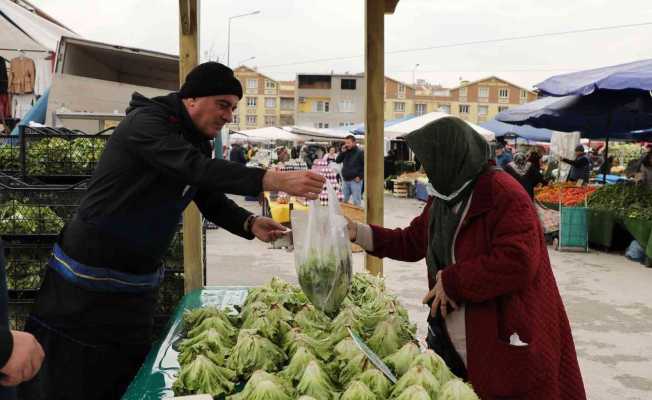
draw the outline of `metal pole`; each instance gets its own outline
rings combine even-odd
[[[230,37],[231,23],[232,17],[229,17],[228,22],[227,42],[227,66],[231,67],[230,66]]]

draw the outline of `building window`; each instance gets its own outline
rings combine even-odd
[[[321,129],[328,129],[329,127],[329,123],[317,122],[319,123],[315,123],[315,127]]]
[[[318,101],[314,103],[314,112],[330,112],[330,102],[328,101]]]
[[[253,91],[256,89],[257,89],[258,84],[258,80],[256,79],[248,79],[247,82],[247,89],[251,91]]]
[[[478,115],[480,116],[484,116],[488,115],[488,106],[486,105],[479,105],[478,108]]]
[[[272,109],[276,108],[276,98],[272,97],[266,97],[265,100],[265,107],[268,108],[272,108]]]
[[[252,108],[256,108],[257,104],[257,98],[255,97],[247,97],[247,107]]]
[[[274,116],[266,116],[265,119],[265,126],[275,126],[276,124],[276,117]]]
[[[520,96],[521,100],[526,101],[528,98],[528,92],[525,90],[521,90],[520,92]]]
[[[247,125],[256,125],[257,123],[257,116],[255,115],[247,115],[246,121],[247,119]]]
[[[405,97],[405,93],[406,89],[405,85],[401,84],[398,84],[398,97],[401,98]]]
[[[266,80],[265,81],[265,88],[268,89],[276,89],[276,83],[274,81]]]
[[[470,106],[467,104],[460,104],[459,107],[459,113],[462,114],[468,114],[470,111]]]
[[[422,115],[426,113],[427,105],[425,104],[416,104],[415,107],[415,111],[416,115]]]
[[[467,97],[468,95],[468,89],[467,87],[463,87],[459,89],[459,96],[462,97]]]
[[[507,110],[510,108],[507,106],[499,106],[498,108],[498,112],[502,112]]]
[[[354,105],[352,100],[344,100],[339,102],[339,112],[354,112]]]
[[[487,87],[480,87],[478,96],[479,98],[483,98],[485,99],[489,97],[489,88]]]
[[[341,89],[344,90],[355,90],[356,88],[356,80],[354,79],[342,79],[341,82]]]
[[[394,111],[397,112],[405,112],[405,103],[403,102],[394,102]]]
[[[509,97],[509,89],[505,88],[501,88],[500,90],[499,88],[499,98],[504,99],[510,98]]]
[[[445,113],[450,114],[451,110],[451,106],[448,104],[439,104],[438,107],[438,111],[441,112]]]
[[[235,124],[239,124],[240,122],[240,118],[238,114],[233,114],[233,119],[232,123]]]

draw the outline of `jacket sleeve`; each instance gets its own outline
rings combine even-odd
[[[128,138],[127,149],[163,173],[190,185],[199,187],[200,189],[217,192],[256,196],[262,191],[262,182],[265,171],[261,169],[250,168],[220,159],[209,159],[183,137],[176,126],[167,121],[167,117],[161,113],[141,112],[130,121],[130,134]]]
[[[338,163],[342,163],[344,160],[346,153],[347,152],[340,152],[337,157],[335,162]]]
[[[535,277],[542,258],[547,256],[542,251],[540,227],[536,213],[526,192],[506,189],[496,194],[496,205],[486,217],[490,232],[490,245],[491,250],[488,254],[454,264],[444,269],[442,275],[444,289],[448,296],[457,301],[481,302],[524,289]]]
[[[404,228],[390,229],[374,225],[370,225],[373,233],[373,247],[374,251],[369,254],[382,258],[389,258],[401,261],[411,262],[415,262],[423,259],[426,255],[429,219],[429,210],[432,199],[428,201],[421,215],[413,219],[408,227]]]
[[[358,155],[358,157],[356,161],[357,167],[357,171],[356,176],[360,177],[362,180],[364,177],[364,152],[365,151],[361,150]]]
[[[252,214],[248,211],[240,207],[222,193],[218,192],[212,192],[200,189],[195,196],[194,200],[204,217],[215,224],[225,229],[231,233],[247,239],[253,239],[254,235],[245,231],[244,226],[246,219]]]

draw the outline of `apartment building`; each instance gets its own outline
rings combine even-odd
[[[280,109],[279,122],[279,126],[287,126],[295,124],[295,113],[296,81],[279,81],[279,105]]]
[[[384,119],[389,120],[402,118],[409,115],[414,115],[417,111],[415,108],[415,100],[416,94],[415,87],[386,76],[384,82]]]
[[[316,128],[343,128],[355,125],[364,119],[364,103],[365,81],[363,74],[330,74],[298,74],[296,80],[295,124],[299,126],[308,126]]]
[[[280,85],[277,81],[267,76],[262,74],[255,69],[244,66],[239,66],[234,71],[236,78],[241,82],[243,89],[243,97],[239,103],[235,114],[233,123],[228,125],[229,129],[236,130],[241,130],[254,129],[269,126],[280,126],[281,108]]]
[[[509,108],[532,101],[536,100],[537,94],[531,90],[519,86],[495,76],[471,82],[465,81],[455,88],[447,89],[439,87],[432,89],[429,94],[421,92],[415,97],[415,114],[419,115],[434,111],[442,111],[474,123],[482,123],[492,119],[500,112]]]

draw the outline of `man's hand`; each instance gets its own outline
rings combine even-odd
[[[287,228],[272,219],[265,217],[259,217],[255,219],[253,224],[251,228],[251,232],[260,240],[264,242],[270,242],[278,239],[287,234],[288,232]]]
[[[429,302],[434,298],[432,302],[431,311],[431,316],[435,317],[438,308],[440,310],[443,318],[447,318],[446,317],[448,313],[447,306],[449,303],[455,311],[458,307],[456,303],[451,299],[447,296],[444,290],[442,279],[442,271],[437,272],[435,287],[425,296],[422,302],[423,304],[427,304]]]
[[[40,369],[45,355],[43,349],[34,336],[28,333],[19,331],[11,331],[13,338],[13,351],[6,365],[0,371],[5,376],[0,379],[0,385],[5,386],[16,386],[21,383],[32,379]]]
[[[270,191],[282,191],[294,196],[301,196],[313,200],[317,199],[323,188],[325,182],[325,178],[318,174],[308,171],[302,171],[280,172],[268,170],[263,179],[263,190]]]

